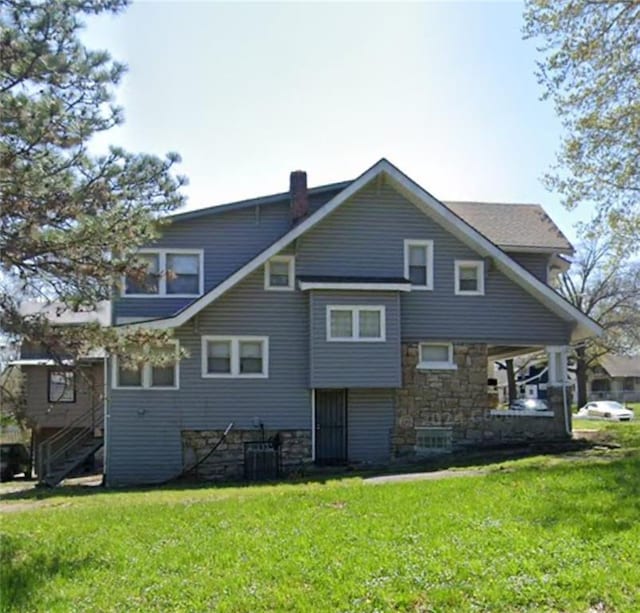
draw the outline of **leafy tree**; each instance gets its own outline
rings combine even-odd
[[[640,262],[636,261],[623,262],[613,249],[610,242],[602,239],[593,239],[579,247],[573,264],[569,270],[561,275],[558,282],[558,290],[567,300],[582,312],[596,321],[604,329],[604,334],[600,337],[589,339],[574,349],[575,372],[577,381],[578,399],[579,407],[587,402],[586,393],[586,382],[589,371],[596,365],[601,357],[608,353],[622,354],[637,351],[640,346]]]
[[[18,309],[18,298],[32,297],[58,301],[73,310],[93,309],[99,300],[107,299],[125,274],[141,277],[144,265],[135,259],[135,248],[154,239],[159,234],[160,216],[175,209],[184,201],[178,190],[185,180],[171,172],[179,156],[170,153],[164,160],[151,155],[129,153],[115,146],[102,155],[92,154],[89,148],[92,137],[123,122],[122,110],[114,105],[114,89],[124,73],[124,66],[112,60],[106,51],[89,50],[80,40],[84,16],[122,12],[127,0],[64,0],[45,2],[34,0],[0,0],[0,302],[1,328],[9,335],[39,340],[57,355],[80,355],[90,347],[121,348],[132,339],[95,325],[68,328],[53,326],[40,316],[23,317]],[[151,342],[160,335],[147,332],[137,332]]]
[[[565,205],[571,209],[578,205],[596,207],[595,230],[599,234],[606,228],[616,240],[630,248],[638,249],[640,234],[640,3],[636,0],[526,0],[524,36],[538,40],[543,58],[538,65],[537,76],[545,91],[545,97],[552,99],[565,131],[558,157],[558,165],[546,178],[547,186],[561,194]]]

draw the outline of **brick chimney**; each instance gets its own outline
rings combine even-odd
[[[297,170],[290,173],[290,207],[292,222],[297,223],[308,215],[309,209],[308,203],[307,180],[307,175],[305,171]]]

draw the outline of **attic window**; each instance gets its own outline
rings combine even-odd
[[[471,261],[455,260],[455,295],[484,295],[484,265],[483,261]]]
[[[433,289],[433,240],[428,240],[405,239],[404,244],[404,274],[405,278],[411,281],[412,289],[416,289],[429,290]]]
[[[295,260],[294,256],[275,256],[268,261],[265,265],[265,289],[270,290],[290,291],[294,289],[295,269]]]

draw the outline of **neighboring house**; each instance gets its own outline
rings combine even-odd
[[[96,351],[74,364],[63,356],[52,356],[38,343],[22,342],[20,358],[9,362],[9,368],[19,368],[23,374],[26,399],[26,417],[32,432],[33,467],[36,474],[43,480],[49,472],[53,478],[73,470],[101,449],[103,442],[104,419],[105,361],[104,351]],[[111,324],[111,303],[107,301],[99,304],[95,312],[71,312],[59,303],[45,305],[37,302],[25,303],[20,307],[23,316],[43,314],[55,325],[66,326],[94,322],[107,326]]]
[[[211,451],[231,422],[229,435],[199,469],[208,477],[238,477],[245,467],[245,443],[278,435],[284,466],[291,469],[306,463],[391,463],[430,453],[533,439],[565,438],[570,426],[564,394],[566,346],[600,332],[600,328],[553,291],[547,283],[554,269],[567,266],[561,255],[572,253],[571,245],[539,206],[440,202],[384,159],[354,180],[307,190],[305,172],[291,173],[291,192],[173,215],[160,240],[142,250],[151,270],[146,283],[127,281],[122,295],[113,300],[112,324],[174,330],[175,345],[189,353],[172,368],[143,365],[135,372],[121,368],[116,356],[108,358],[107,379],[105,472],[108,485],[160,482],[177,476]],[[551,365],[547,393],[553,410],[533,415],[490,410],[487,382],[489,366],[494,360],[545,350]]]
[[[629,357],[614,355],[606,355],[599,359],[599,365],[594,368],[587,381],[587,392],[589,400],[609,399],[624,402],[640,402],[640,355]]]

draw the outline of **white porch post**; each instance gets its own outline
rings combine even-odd
[[[570,402],[567,397],[568,374],[567,369],[567,365],[569,349],[568,346],[547,346],[546,350],[548,358],[548,388],[561,388],[560,392],[562,395],[562,407],[564,415],[565,428],[568,435],[571,435]],[[552,407],[555,413],[557,407]]]

